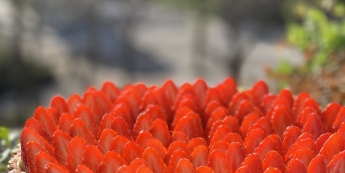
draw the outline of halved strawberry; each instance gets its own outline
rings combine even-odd
[[[243,166],[239,168],[234,172],[237,173],[251,173],[249,170],[247,166]]]
[[[118,116],[123,118],[128,124],[131,128],[134,123],[135,120],[139,114],[139,105],[140,97],[132,92],[128,93],[127,93],[122,97],[120,96],[116,101],[114,105],[114,109],[112,110],[112,114],[116,117]],[[129,97],[126,96],[129,95]]]
[[[277,151],[271,150],[266,155],[263,161],[262,162],[262,169],[265,170],[270,167],[274,167],[279,169],[281,172],[285,172],[285,167],[283,158]]]
[[[259,156],[258,155],[254,153],[255,154],[251,154],[247,155],[247,156],[242,163],[241,166],[242,168],[242,166],[246,166],[251,173],[255,172],[256,173],[262,173],[262,163]]]
[[[224,140],[225,140],[230,144],[234,142],[240,142],[238,143],[242,144],[244,143],[240,136],[241,135],[239,135],[236,133],[231,133],[227,134],[224,138]]]
[[[230,101],[233,96],[237,91],[236,82],[231,78],[226,78],[225,81],[216,87],[219,95],[220,99],[223,103],[225,105],[229,104]]]
[[[69,134],[70,133],[70,129],[74,120],[74,118],[68,113],[63,113],[61,116],[60,120],[59,120],[57,129],[60,130],[64,131],[64,132]]]
[[[191,159],[192,162],[195,167],[198,168],[200,166],[206,166],[207,164],[207,160],[209,152],[207,147],[203,145],[198,145],[200,146],[195,147],[192,151],[190,155]]]
[[[103,153],[97,147],[93,145],[88,145],[85,149],[82,164],[83,164],[88,167],[88,168],[94,172],[97,172],[98,170],[103,157]]]
[[[320,155],[315,156],[312,160],[311,160],[309,165],[308,166],[307,170],[311,173],[312,172],[316,172],[325,173],[327,172],[326,165],[324,159],[324,157]]]
[[[189,139],[191,139],[197,137],[201,137],[203,136],[203,132],[200,119],[198,115],[194,113],[190,112],[192,113],[189,113],[179,120],[176,126],[173,131],[181,131],[185,133]]]
[[[103,154],[106,154],[110,149],[111,143],[113,139],[117,136],[117,134],[114,130],[110,129],[104,129],[97,143],[98,149],[99,147],[100,151],[102,151]]]
[[[293,159],[289,160],[289,161],[286,166],[286,173],[297,173],[295,172],[303,173],[307,173],[306,167],[305,166],[301,160],[297,159]]]
[[[205,104],[204,114],[202,118],[203,123],[203,127],[205,127],[214,110],[223,105],[218,101],[217,100],[213,100],[211,101],[206,105]]]
[[[254,103],[256,106],[260,106],[261,102],[266,94],[269,92],[267,84],[263,81],[259,81],[257,82],[256,82],[252,88],[252,90],[254,98]]]
[[[304,126],[310,114],[312,113],[316,114],[317,113],[314,108],[310,107],[306,107],[301,111],[300,112],[300,113],[297,118],[296,122],[296,126],[297,125],[300,127]],[[317,116],[320,117],[320,115]]]
[[[243,92],[238,92],[240,93],[236,93],[232,98],[229,104],[228,105],[229,111],[231,115],[235,115],[237,110],[238,110],[239,106],[241,103],[242,102],[246,100],[248,101],[249,99],[247,95]]]
[[[330,136],[328,140],[326,141],[321,149],[319,154],[323,156],[324,156],[325,163],[328,164],[331,160],[334,155],[344,150],[345,148],[345,141],[341,134],[337,133],[334,133],[334,134]]]
[[[101,90],[109,100],[113,103],[114,103],[121,91],[111,82],[105,82],[103,85]]]
[[[188,156],[185,151],[181,150],[177,150],[174,152],[173,153],[170,158],[166,163],[167,167],[168,166],[167,170],[170,172],[175,172],[179,161],[183,158],[188,158]]]
[[[45,152],[41,151],[42,152],[37,153],[35,157],[36,164],[36,168],[35,173],[44,173],[45,171],[45,166],[49,164],[50,163],[52,163],[59,164],[57,160],[49,154]]]
[[[273,167],[267,167],[269,168],[265,169],[264,173],[282,173],[282,172],[279,168]]]
[[[146,162],[141,158],[137,158],[133,160],[129,165],[131,169],[132,172],[135,173],[137,172],[140,166],[145,165],[146,165]]]
[[[214,171],[212,170],[213,169],[208,166],[200,166],[196,168],[196,173],[214,173]]]
[[[161,119],[156,119],[153,123],[151,127],[149,132],[151,133],[153,137],[159,139],[165,147],[168,147],[170,143],[170,134],[168,126],[165,121],[164,121]]]
[[[284,153],[287,153],[292,144],[295,142],[298,137],[299,136],[301,135],[301,131],[298,127],[294,126],[289,126],[285,131],[282,136],[282,140],[283,148]]]
[[[223,140],[219,140],[219,141],[213,143],[211,147],[210,145],[210,152],[215,151],[213,150],[218,150],[224,153],[224,155],[229,147],[229,143],[227,141]]]
[[[254,124],[255,124],[260,117],[255,113],[251,113],[247,115],[243,120],[241,124],[240,130],[242,135],[242,136],[246,136],[248,129]]]
[[[60,96],[55,96],[52,100],[50,106],[56,109],[57,110],[59,115],[61,115],[63,113],[69,113],[69,112],[66,102],[64,98]]]
[[[186,143],[190,142],[189,141],[189,139],[184,132],[178,131],[173,131],[171,137],[171,143],[175,141],[182,141]]]
[[[139,158],[143,157],[142,156],[143,150],[137,143],[131,141],[127,143],[126,143],[123,148],[123,153],[122,155],[124,159],[127,163],[131,163],[134,159]]]
[[[146,145],[148,140],[153,138],[152,134],[147,131],[141,131],[137,137],[136,139],[136,143],[138,143],[143,149],[145,148],[146,150]]]
[[[76,170],[77,166],[81,164],[83,159],[84,152],[87,144],[84,139],[83,137],[77,136],[72,139],[68,146],[68,150],[67,148],[68,153],[66,165],[66,167],[70,172],[74,172]]]
[[[284,155],[282,143],[281,139],[278,135],[274,134],[269,135],[267,138],[268,138],[275,144],[275,148],[276,147],[278,152],[282,155]]]
[[[94,172],[85,165],[81,164],[82,165],[78,165],[75,171],[75,173],[92,173]]]
[[[124,147],[129,141],[130,143],[130,140],[124,136],[120,135],[117,135],[112,141],[110,146],[110,150],[114,150],[115,151],[119,154],[122,155],[123,153]]]
[[[345,158],[345,151],[342,151],[342,152],[335,154],[332,159],[327,166],[327,169],[329,173],[333,173],[334,171],[334,173],[343,172],[345,171],[345,164],[344,166]]]
[[[315,141],[316,149],[316,153],[320,153],[319,152],[324,145],[324,144],[329,138],[332,134],[333,133],[325,133],[321,135],[320,135],[318,139]]]
[[[176,97],[177,91],[177,89],[173,81],[172,80],[168,80],[163,84],[162,88],[165,94],[165,96],[169,105],[172,105],[174,102]]]
[[[72,124],[70,131],[71,138],[72,137],[80,136],[83,137],[87,144],[90,145],[96,145],[97,143],[93,135],[90,131],[86,126],[83,120],[79,119],[75,119]]]
[[[144,164],[140,166],[136,172],[137,173],[153,173],[151,169],[150,170],[150,166],[149,168],[146,164]]]
[[[60,164],[65,165],[66,165],[66,161],[68,154],[68,146],[70,142],[72,139],[70,135],[60,130],[56,130],[58,131],[55,131],[52,137],[52,143],[55,148],[54,150],[55,156],[55,157]]]
[[[293,115],[295,118],[296,119],[300,113],[300,111],[302,111],[304,103],[309,99],[310,99],[310,97],[308,93],[304,92],[301,93],[297,96],[293,106]]]
[[[267,94],[263,97],[262,102],[260,106],[261,106],[261,109],[265,115],[268,112],[275,100],[276,100],[277,96],[276,96],[272,94],[269,93]]]
[[[190,151],[193,151],[194,148],[200,145],[204,145],[204,146],[208,147],[207,143],[204,138],[195,138],[191,139],[188,143],[188,147]]]
[[[235,117],[240,121],[238,122],[242,122],[245,116],[248,114],[253,111],[253,106],[251,102],[247,100],[245,100],[241,102],[240,103],[238,107],[238,108],[235,113]]]
[[[232,132],[230,128],[229,127],[225,125],[220,125],[222,126],[219,126],[213,136],[210,137],[211,141],[210,139],[210,146],[212,146],[216,141],[220,141],[222,139],[228,134]]]
[[[131,168],[127,165],[124,165],[120,167],[119,168],[117,172],[118,173],[127,173],[131,172]]]
[[[266,137],[266,133],[263,129],[259,128],[257,128],[248,132],[248,133],[245,139],[244,144],[245,147],[248,154],[254,153],[252,152],[258,147],[262,140],[264,140]]]
[[[292,114],[289,107],[285,106],[276,106],[271,118],[271,120],[273,127],[274,128],[277,135],[282,136],[286,128],[287,127],[292,124]]]
[[[177,165],[176,169],[176,173],[195,173],[195,170],[193,165],[190,161],[189,159],[183,158],[181,159],[180,159]]]
[[[104,115],[100,123],[98,132],[97,139],[99,139],[101,135],[101,134],[103,131],[104,130],[108,128],[111,128],[112,121],[113,121],[115,117],[111,114],[108,114],[108,113]]]
[[[261,161],[263,161],[266,155],[269,151],[274,150],[280,152],[277,149],[276,145],[275,144],[270,138],[266,137],[259,145],[254,151],[254,153],[258,154],[259,158],[260,156]]]
[[[217,108],[212,112],[212,113],[210,118],[209,118],[205,128],[206,133],[208,136],[208,132],[212,129],[211,128],[216,121],[224,119],[228,114],[229,116],[229,113],[227,109],[225,107],[221,106]]]
[[[117,172],[117,171],[121,166],[126,164],[124,160],[122,158],[117,152],[113,151],[108,151],[103,157],[101,163],[100,163],[98,172],[101,173],[112,173]]]
[[[127,123],[123,118],[119,117],[115,117],[112,122],[111,124],[111,128],[119,135],[125,136],[126,138],[131,139],[132,137],[132,136]]]
[[[24,161],[27,161],[25,162],[24,163],[27,171],[31,173],[37,172],[36,171],[36,163],[35,156],[40,152],[46,152],[46,151],[42,146],[37,143],[33,141],[30,141],[29,143],[28,141],[25,152]]]
[[[147,164],[151,169],[152,171],[157,173],[160,172],[164,172],[166,170],[166,166],[162,159],[160,157],[156,150],[152,148],[149,147],[145,149],[143,153],[142,158]]]
[[[231,144],[230,144],[225,154],[225,159],[228,161],[230,170],[231,172],[235,172],[238,169],[245,158],[246,156],[246,152],[242,144],[236,142]]]
[[[341,107],[341,108],[338,113],[335,120],[334,121],[332,127],[334,131],[337,131],[341,125],[345,120],[345,106]]]
[[[296,159],[300,160],[304,164],[305,168],[307,168],[310,162],[314,157],[315,155],[315,151],[312,150],[308,148],[305,148],[301,149],[293,153],[292,158],[292,159]]]
[[[214,172],[219,173],[228,173],[229,168],[229,164],[226,159],[225,156],[225,154],[218,150],[214,150],[213,152],[209,153],[208,161],[207,166],[211,167]]]
[[[193,85],[192,87],[195,94],[197,98],[197,101],[198,107],[203,108],[204,106],[204,102],[203,102],[205,98],[207,90],[208,90],[208,87],[206,83],[203,79],[197,79],[197,80]]]
[[[182,118],[189,113],[193,113],[194,112],[191,108],[187,107],[184,107],[180,108],[176,110],[173,118],[172,119],[172,123],[171,121],[170,128],[173,129],[174,129],[177,124],[181,118]]]
[[[46,131],[45,131],[41,125],[37,120],[33,118],[29,118],[25,123],[24,127],[27,127],[32,129],[38,132],[46,141],[51,142],[51,136],[48,135]]]
[[[52,118],[49,114],[46,109],[40,106],[35,110],[34,115],[33,117],[38,121],[48,134],[51,137],[54,132],[55,132],[57,128]]]
[[[217,90],[219,89],[215,88],[209,88],[206,92],[205,98],[204,100],[204,104],[202,105],[207,105],[209,103],[213,100],[215,100],[221,102],[223,105],[224,103],[225,102],[221,101],[221,99]],[[225,104],[224,106],[226,106]]]
[[[188,148],[187,144],[181,141],[174,141],[174,142],[170,144],[166,154],[165,159],[164,158],[165,163],[169,163],[170,158],[175,151],[180,150],[184,151],[188,156],[190,153],[189,149]]]
[[[307,120],[303,127],[303,132],[307,132],[311,133],[314,137],[314,140],[316,140],[320,135],[324,133],[324,128],[321,121],[318,116],[314,113],[311,113],[307,119]]]
[[[148,131],[149,131],[153,123],[149,115],[145,113],[143,113],[139,115],[133,128],[133,136],[136,137],[137,137],[140,132],[145,130]]]
[[[83,101],[85,105],[86,105],[92,110],[94,117],[95,120],[97,124],[99,124],[101,120],[103,115],[102,112],[101,108],[97,101],[96,96],[96,91],[88,91],[84,93]]]
[[[80,104],[76,107],[74,115],[73,116],[74,119],[80,118],[84,122],[86,126],[91,132],[95,138],[97,137],[98,133],[98,125],[96,123],[91,109],[85,105],[81,104]]]
[[[50,163],[46,165],[45,168],[45,173],[68,173],[70,172],[61,165],[54,163]]]
[[[314,139],[308,138],[307,139],[297,140],[289,149],[287,153],[284,157],[285,157],[285,161],[288,161],[293,155],[295,153],[300,150],[304,148],[307,148],[313,151],[314,153],[316,149],[316,148],[315,144],[313,140]]]
[[[148,105],[143,113],[146,113],[151,119],[153,123],[156,119],[162,119],[160,120],[166,121],[166,116],[164,110],[160,107],[156,105]]]
[[[167,150],[159,139],[153,138],[152,139],[148,139],[146,145],[147,146],[143,149],[146,149],[148,147],[154,148],[159,154],[162,159],[164,159],[167,152]]]
[[[336,118],[338,113],[341,108],[341,107],[338,103],[332,102],[334,103],[329,104],[322,113],[322,122],[324,127],[327,132],[333,132],[333,126],[332,128],[333,123]]]
[[[70,114],[74,114],[75,109],[78,105],[83,103],[83,102],[81,98],[78,94],[74,94],[68,99],[67,104],[67,106]]]

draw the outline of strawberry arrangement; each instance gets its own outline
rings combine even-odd
[[[54,97],[49,108],[38,107],[32,118],[28,119],[21,135],[21,152],[24,172],[35,173],[71,173],[75,172],[92,173],[147,173],[151,172],[160,173],[176,172],[197,173],[225,173],[234,172],[238,173],[321,172],[345,172],[345,108],[336,103],[329,104],[325,109],[321,110],[317,102],[306,93],[302,93],[294,98],[289,90],[282,90],[277,96],[269,93],[267,85],[262,81],[257,82],[251,89],[240,92],[232,78],[228,78],[222,83],[215,87],[209,87],[201,78],[193,84],[186,83],[177,88],[171,80],[166,81],[162,87],[153,86],[149,87],[142,84],[128,85],[120,90],[112,83],[106,82],[100,90],[90,87],[83,96],[73,95],[66,100],[59,96]]]

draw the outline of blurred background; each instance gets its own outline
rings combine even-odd
[[[39,105],[48,106],[52,97],[59,94],[67,98],[73,93],[81,94],[91,85],[99,88],[107,80],[114,82],[119,88],[129,83],[143,82],[149,85],[162,85],[166,79],[172,79],[179,85],[185,82],[193,82],[199,77],[204,78],[212,87],[230,76],[235,78],[239,87],[248,88],[260,79],[268,81],[273,93],[286,86],[295,92],[307,91],[313,94],[321,104],[335,100],[342,103],[345,84],[342,75],[345,69],[342,64],[344,58],[345,36],[344,8],[343,1],[325,0],[176,0],[73,0],[0,0],[0,126],[15,127],[22,127],[26,119],[31,116],[35,108]]]

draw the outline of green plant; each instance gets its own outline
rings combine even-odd
[[[20,142],[18,140],[19,134],[20,133],[14,133],[10,134],[10,130],[4,127],[0,127],[0,172],[4,172],[7,171],[7,165],[9,160],[11,156],[12,151],[16,145]]]

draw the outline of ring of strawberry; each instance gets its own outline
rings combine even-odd
[[[54,97],[49,108],[38,107],[35,112],[33,118],[28,119],[21,135],[21,156],[25,167],[23,171],[31,173],[54,173],[93,172],[97,173],[128,172],[198,172],[202,173],[209,172],[219,173],[228,172],[248,172],[252,173],[275,172],[316,172],[345,172],[345,166],[345,117],[345,108],[336,103],[332,103],[322,111],[318,105],[307,93],[302,93],[294,98],[289,90],[283,90],[277,95],[269,93],[266,83],[262,81],[257,82],[252,88],[241,92],[237,90],[236,84],[233,79],[229,78],[215,87],[209,87],[204,80],[200,79],[193,84],[187,83],[178,88],[171,80],[166,81],[162,87],[153,86],[149,87],[143,84],[128,85],[121,90],[111,83],[107,81],[100,90],[90,87],[82,97],[75,94],[66,100],[59,96]]]

